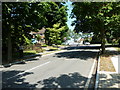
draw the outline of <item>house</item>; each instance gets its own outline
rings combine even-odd
[[[28,33],[32,35],[32,38],[37,38],[37,35],[41,36],[38,38],[40,39],[36,39],[39,41],[37,42],[42,44],[45,43],[45,33],[46,29],[44,27],[37,32],[30,31],[32,32]]]

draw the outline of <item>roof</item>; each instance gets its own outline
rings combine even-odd
[[[32,32],[29,33],[33,35],[34,34],[44,34],[46,30],[43,26],[43,28],[37,32],[30,31]]]
[[[44,34],[46,29],[44,27],[38,32],[36,33],[40,34]]]

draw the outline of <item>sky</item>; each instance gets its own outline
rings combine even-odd
[[[67,7],[68,5],[68,9],[67,14],[68,12],[67,20],[68,18],[67,24],[69,28],[69,29],[73,30],[75,26],[71,26],[73,20],[74,22],[75,18],[71,19],[70,16],[71,13],[73,8],[72,6],[72,2],[68,1],[69,2],[66,2]]]

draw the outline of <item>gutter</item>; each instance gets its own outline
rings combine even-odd
[[[100,53],[99,51],[98,55],[97,68],[96,72],[95,85],[94,90],[97,90],[98,88],[99,80],[99,76],[100,64],[100,55],[99,57]]]

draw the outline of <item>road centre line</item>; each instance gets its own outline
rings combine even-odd
[[[28,72],[32,70],[45,65],[51,62],[52,61],[49,61],[47,62],[35,67],[25,71],[26,72]]]
[[[45,65],[51,62],[52,61],[49,61],[45,63],[37,66],[28,70],[25,71],[21,73],[17,74],[16,75],[9,78],[6,79],[8,80],[17,76],[20,75],[25,74],[23,73],[28,72],[32,70]],[[56,52],[45,55],[41,56],[43,57],[51,55],[57,53],[66,51],[68,50],[62,50],[57,52]]]
[[[48,62],[42,64],[32,68],[25,71],[16,75],[6,79],[8,80],[15,77],[19,75],[21,75],[25,73],[35,69],[39,67],[43,66],[51,62],[52,61],[48,61]]]

